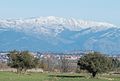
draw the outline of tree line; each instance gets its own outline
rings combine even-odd
[[[28,51],[18,51],[14,50],[14,51],[9,52],[8,57],[9,57],[8,62],[8,66],[12,67],[10,68],[15,68],[17,69],[17,73],[26,72],[27,69],[37,68],[41,68],[48,71],[52,71],[56,69],[60,71],[61,72],[69,72],[72,66],[76,65],[79,67],[76,69],[75,67],[74,70],[79,71],[77,70],[79,68],[81,70],[85,70],[89,73],[91,73],[92,77],[94,77],[99,73],[103,73],[115,70],[116,68],[120,68],[120,61],[118,59],[110,57],[106,55],[99,52],[91,52],[87,54],[85,54],[76,62],[72,62],[69,60],[63,57],[62,56],[59,60],[57,59],[46,58],[41,59],[37,57],[36,57],[33,55]]]

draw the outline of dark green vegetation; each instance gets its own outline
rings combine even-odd
[[[79,59],[78,64],[80,67],[80,69],[86,70],[90,73],[91,73],[94,78],[96,75],[96,74],[109,71],[112,70],[113,66],[112,62],[112,58],[106,56],[101,54],[102,53],[96,52],[92,52],[94,53],[90,53],[83,56]]]
[[[85,54],[78,60],[72,60],[68,59],[64,56],[61,56],[60,59],[57,59],[53,57],[55,56],[50,57],[50,56],[46,58],[39,58],[31,54],[30,52],[26,51],[11,51],[8,55],[9,59],[8,60],[8,64],[11,68],[9,69],[13,68],[17,69],[17,71],[19,74],[11,72],[0,72],[0,81],[67,81],[65,80],[72,81],[108,81],[110,80],[115,81],[119,81],[120,79],[119,72],[120,70],[117,68],[120,68],[120,62],[118,59],[111,57],[105,55],[98,52],[91,52],[87,54]],[[33,68],[37,70],[37,69],[41,69],[44,71],[40,73],[38,73],[34,71],[34,73],[26,72],[26,70],[31,69]],[[77,64],[81,67],[73,67],[73,65],[74,65],[78,66],[77,65]],[[91,76],[95,78],[92,78],[90,77],[91,73],[93,75]],[[72,66],[72,68],[69,67]],[[57,66],[56,64],[57,62]],[[86,71],[83,71],[84,70]]]
[[[0,81],[120,81],[120,76],[118,75],[103,75],[105,76],[101,75],[97,78],[89,78],[89,75],[85,74],[60,74],[46,73],[37,73],[23,74],[18,74],[10,72],[0,72]]]
[[[24,70],[25,73],[27,69],[29,69],[36,68],[38,64],[38,59],[36,58],[31,54],[27,51],[21,51],[23,52],[15,51],[11,51],[10,54],[8,54],[9,59],[8,64],[10,67],[15,68],[16,68],[18,73],[20,73]]]

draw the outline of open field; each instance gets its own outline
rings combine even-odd
[[[120,75],[108,75],[102,76],[104,75],[99,76],[99,78],[94,78],[96,79],[91,78],[87,78],[90,77],[88,75],[80,74],[61,74],[47,73],[37,73],[23,74],[18,74],[10,72],[0,72],[0,81],[120,81]]]

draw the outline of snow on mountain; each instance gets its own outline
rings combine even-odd
[[[10,19],[2,20],[1,18],[0,23],[0,28],[3,29],[1,28],[6,29],[6,28],[8,29],[12,29],[17,31],[21,31],[27,33],[31,33],[39,35],[43,34],[46,35],[50,35],[55,36],[60,33],[65,29],[67,29],[71,31],[79,31],[83,29],[89,28],[93,29],[90,31],[98,31],[104,29],[104,30],[111,27],[116,27],[115,25],[108,23],[102,22],[86,21],[81,20],[77,20],[73,18],[67,18],[69,19],[57,17],[51,16],[47,17],[40,17],[36,18],[20,19]]]
[[[0,50],[23,49],[22,50],[28,49],[27,50],[35,50],[57,51],[61,51],[78,49],[83,50],[93,50],[103,52],[109,54],[119,54],[120,52],[120,27],[117,26],[113,24],[104,22],[88,21],[80,20],[72,18],[63,18],[51,16],[47,17],[39,17],[35,18],[17,19],[0,19],[0,39],[1,37],[0,44]]]

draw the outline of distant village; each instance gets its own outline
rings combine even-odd
[[[79,60],[79,59],[81,56],[90,52],[94,52],[92,51],[72,51],[70,52],[59,53],[51,52],[31,52],[31,54],[40,59],[45,58],[52,58],[59,59],[64,58],[68,60],[75,60],[75,61]],[[6,63],[8,59],[7,53],[8,54],[10,53],[8,52],[0,52],[0,62],[5,62]],[[120,54],[116,54],[118,55],[109,55],[109,57],[113,57],[118,59],[119,61],[120,59]]]
[[[47,58],[52,58],[61,59],[59,58],[63,57],[68,60],[77,60],[85,53],[72,53],[74,54],[66,53],[67,54],[63,53],[59,53],[45,52],[31,52],[32,56],[33,54],[34,56],[40,58],[38,59]],[[7,52],[0,52],[0,62],[7,62],[8,56],[6,55],[10,53]]]

